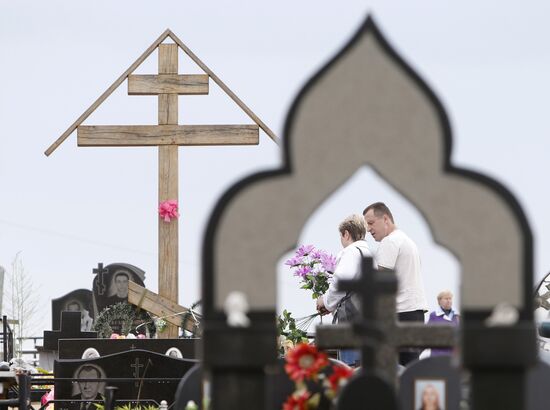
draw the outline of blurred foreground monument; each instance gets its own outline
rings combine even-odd
[[[456,255],[462,266],[462,321],[458,343],[460,359],[454,371],[470,375],[471,395],[469,399],[471,409],[527,409],[527,373],[537,362],[532,304],[533,248],[531,231],[524,213],[513,195],[500,183],[476,172],[455,167],[451,162],[452,134],[446,113],[433,91],[395,52],[369,17],[348,44],[306,83],[293,103],[285,124],[283,166],[278,170],[252,175],[231,187],[217,204],[209,222],[203,248],[203,303],[206,322],[203,343],[205,369],[211,376],[212,409],[232,408],[249,409],[268,408],[265,395],[266,368],[275,362],[276,266],[280,257],[295,246],[300,232],[311,214],[361,167],[368,165],[413,204],[425,216],[435,240]],[[360,324],[340,328],[347,336],[340,339],[349,345],[366,346],[374,356],[342,393],[338,409],[397,409],[397,383],[379,371],[377,355],[389,336],[389,324],[395,338],[401,328],[392,317],[381,318],[376,313],[388,300],[364,287],[356,288],[371,306]],[[250,306],[248,327],[231,327],[226,320],[223,303],[234,291],[243,292]],[[319,329],[320,342],[337,339],[330,329]],[[444,331],[440,344],[452,343],[452,335]],[[423,339],[423,329],[415,329],[409,336]],[[448,398],[458,400],[457,394],[449,393]],[[372,302],[376,296],[382,303]],[[438,363],[446,368],[452,364]]]

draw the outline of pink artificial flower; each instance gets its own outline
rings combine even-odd
[[[313,250],[310,255],[314,260],[320,260],[324,254],[323,251],[319,250]]]
[[[110,337],[110,339],[118,339],[120,335],[116,333],[112,333]]]
[[[301,245],[296,252],[296,256],[299,257],[307,256],[310,253],[315,249],[313,245]]]
[[[327,253],[323,253],[320,258],[322,264],[325,270],[326,271],[332,273],[334,272],[336,265],[336,258],[332,255]]]
[[[295,256],[295,257],[292,258],[287,260],[284,264],[292,267],[298,266],[301,264],[302,264],[303,259],[304,258]]]
[[[165,222],[169,222],[173,219],[179,218],[178,207],[178,200],[165,200],[159,204],[159,207],[158,211],[160,216]]]
[[[140,334],[137,335],[137,338],[140,339],[146,339],[146,336],[145,335],[140,333]]]
[[[307,265],[299,267],[294,273],[294,276],[299,276],[303,278],[312,272],[312,268],[309,266]]]

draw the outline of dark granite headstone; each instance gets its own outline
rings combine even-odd
[[[77,289],[61,297],[52,300],[52,330],[60,330],[61,312],[64,311],[81,311],[81,331],[90,331],[92,327],[94,315],[93,308],[93,300],[92,291],[85,289]]]
[[[145,350],[162,354],[169,354],[174,348],[178,349],[184,359],[196,359],[196,345],[199,339],[118,339],[114,340],[108,339],[70,339],[68,340],[60,340],[59,345],[59,359],[80,359],[85,350],[89,348],[95,348],[100,356],[104,356],[136,349]]]
[[[460,390],[460,373],[458,368],[452,365],[450,356],[440,356],[438,357],[432,357],[414,362],[405,370],[400,379],[399,399],[401,404],[401,410],[416,410],[422,408],[422,399],[425,395],[426,400],[438,400],[440,410],[459,410],[461,397]]]
[[[182,377],[195,365],[196,361],[172,358],[166,355],[137,349],[88,360],[68,359],[55,361],[54,370],[56,376],[55,389],[55,399],[68,400],[80,398],[81,388],[79,384],[70,380],[57,380],[65,378],[74,379],[79,377],[79,372],[88,365],[97,368],[101,379],[106,379],[105,382],[99,382],[89,389],[92,393],[88,392],[88,398],[92,396],[94,392],[102,393],[105,384],[119,388],[116,394],[117,406],[125,402],[140,400],[153,400],[159,403],[163,400],[167,401],[169,405],[173,403],[177,387]],[[67,403],[56,405],[57,410],[80,408]]]
[[[175,397],[174,409],[184,409],[189,401],[194,401],[198,406],[202,401],[202,365],[197,364],[189,370],[179,383]]]
[[[540,361],[536,365],[528,371],[527,378],[527,401],[525,409],[534,410],[547,410],[549,407],[549,402],[548,393],[550,390],[550,365],[544,362]]]
[[[47,350],[58,351],[58,341],[61,339],[84,338],[97,338],[97,332],[83,332],[80,330],[81,324],[81,312],[63,311],[61,321],[60,330],[44,331],[44,349]]]
[[[132,265],[123,263],[114,263],[106,266],[99,264],[98,268],[93,269],[95,276],[93,280],[93,299],[94,303],[95,317],[99,315],[105,307],[113,305],[120,302],[127,302],[128,298],[128,281],[132,281],[144,287],[144,281],[145,275],[144,271]]]

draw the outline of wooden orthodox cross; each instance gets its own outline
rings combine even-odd
[[[44,154],[49,155],[77,128],[78,146],[159,146],[159,202],[178,199],[178,145],[250,145],[259,143],[259,126],[277,143],[277,138],[269,128],[189,49],[170,30],[166,30],[122,76],[118,79],[99,98]],[[122,126],[84,126],[80,124],[128,77],[128,95],[158,95],[158,125]],[[250,125],[178,125],[178,96],[208,94],[210,78],[231,97],[256,124]],[[171,302],[178,303],[178,220],[166,222],[159,219],[159,256],[158,273],[159,295]],[[207,74],[195,75],[178,75],[178,46]],[[158,75],[131,75],[131,74],[158,46]],[[168,338],[177,337],[177,327],[169,325],[167,330],[159,335]],[[176,43],[160,44],[168,37]]]

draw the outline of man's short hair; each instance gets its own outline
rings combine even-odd
[[[116,278],[119,276],[126,276],[129,281],[130,277],[128,273],[129,272],[123,271],[118,271],[114,274],[114,278],[113,278],[116,282]]]
[[[101,378],[101,374],[100,370],[96,367],[91,365],[83,365],[78,371],[77,378],[79,378],[79,376],[82,372],[86,371],[87,372],[92,371],[92,370],[96,372],[97,375],[96,378]]]
[[[438,303],[443,297],[449,297],[453,298],[453,293],[449,290],[444,290],[440,292],[439,292],[437,296]]]
[[[356,214],[354,214],[344,219],[340,224],[338,228],[340,233],[343,235],[345,231],[348,231],[351,237],[355,241],[360,240],[365,238],[366,233],[366,229],[364,221],[364,218]]]
[[[372,209],[375,216],[379,218],[380,218],[384,215],[388,216],[392,223],[395,223],[394,220],[393,216],[391,212],[387,206],[382,202],[376,202],[366,207],[363,212],[363,216],[370,210]]]

